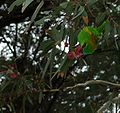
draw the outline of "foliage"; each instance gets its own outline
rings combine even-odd
[[[96,112],[100,113],[104,111],[108,112],[113,110],[113,103],[119,103],[119,88],[120,74],[119,70],[120,66],[120,41],[119,37],[120,31],[120,9],[119,0],[114,1],[108,0],[70,0],[17,0],[5,1],[1,0],[0,3],[1,6],[0,11],[0,42],[1,46],[0,65],[0,112],[7,113],[78,113],[96,113]]]

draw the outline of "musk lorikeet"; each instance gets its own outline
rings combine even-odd
[[[98,36],[102,33],[105,27],[106,21],[104,21],[99,27],[95,28],[88,26],[85,27],[79,32],[78,37],[78,41],[81,47],[83,47],[83,53],[84,55],[91,54],[96,50],[97,46],[97,42],[99,38]]]

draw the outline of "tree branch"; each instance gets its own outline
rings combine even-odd
[[[64,91],[71,90],[78,87],[85,87],[89,85],[96,85],[94,84],[99,85],[110,85],[116,87],[120,87],[120,84],[117,84],[112,82],[101,80],[90,80],[84,83],[80,83],[73,86],[71,86],[61,89],[55,89],[45,90],[47,89],[42,90],[38,90],[35,92],[41,92],[42,91],[44,93],[51,92],[55,92]],[[28,92],[29,92],[29,91],[28,90]]]
[[[16,6],[16,10],[15,8],[9,15],[8,12],[7,10],[0,10],[0,16],[1,14],[0,23],[0,29],[12,23],[17,23],[25,21],[25,20],[27,17],[31,17],[35,10],[37,5],[38,5],[38,2],[34,2],[28,7],[27,8],[24,12],[25,13],[21,13],[21,6],[17,7]],[[50,10],[54,8],[55,6],[55,4],[53,4],[52,5],[51,0],[44,0],[45,3],[44,4],[42,9],[40,10],[45,11]],[[9,1],[10,3],[7,3],[8,6],[11,4],[11,1]],[[40,17],[42,17],[41,15]]]
[[[113,83],[108,81],[100,80],[90,80],[84,83],[80,83],[73,86],[67,87],[64,89],[63,90],[65,91],[71,89],[73,89],[77,87],[86,87],[86,86],[95,84],[102,85],[110,85],[116,87],[120,87],[120,84]]]

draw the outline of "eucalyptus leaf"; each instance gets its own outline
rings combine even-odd
[[[5,91],[8,86],[9,86],[10,82],[11,81],[8,81],[0,85],[0,92],[3,92],[4,90],[5,88]]]
[[[59,30],[57,30],[56,26],[52,28],[52,30],[50,32],[51,36],[56,42],[61,41],[63,36],[64,31],[64,27],[65,26],[61,25],[61,29]]]
[[[67,7],[68,3],[69,2],[64,2],[60,4],[61,7],[65,9]]]
[[[107,15],[106,12],[103,12],[99,13],[95,20],[95,22],[98,26],[99,25],[104,22],[105,19]]]
[[[8,9],[8,13],[9,13],[13,10],[15,6],[18,6],[23,4],[25,0],[17,0],[13,2]]]
[[[107,40],[112,29],[112,27],[109,21],[107,21],[105,27],[105,28],[104,36]]]
[[[88,0],[88,5],[90,6],[95,4],[98,0]]]
[[[97,30],[99,33],[103,32],[103,31],[105,28],[107,21],[104,21],[97,29]]]
[[[39,104],[42,102],[43,94],[41,91],[39,94]]]
[[[71,19],[73,20],[80,16],[83,12],[84,11],[84,7],[82,6],[80,6],[77,12],[79,12]]]
[[[39,49],[43,51],[42,53],[43,55],[47,53],[55,44],[55,41],[53,40],[47,40],[42,42],[41,43],[40,48]]]
[[[70,27],[68,31],[69,35],[69,38],[70,48],[68,49],[72,50],[76,44],[77,42],[77,37],[76,39],[77,35],[77,32],[79,31],[75,31],[71,28]]]
[[[27,94],[27,98],[29,102],[33,105],[33,102],[30,96],[28,95]]]
[[[49,16],[46,16],[35,22],[35,25],[43,25],[46,19],[50,19],[51,18],[50,14]]]
[[[25,30],[28,31],[31,25],[34,21],[37,15],[44,4],[44,1],[42,0],[37,7],[33,14],[31,18],[31,21],[27,29]]]
[[[29,5],[30,4],[34,1],[32,0],[25,0],[25,2],[23,3],[22,12],[21,10],[22,14]]]
[[[37,7],[31,18],[31,24],[33,22],[39,12],[42,7],[44,3],[44,1],[42,0]]]

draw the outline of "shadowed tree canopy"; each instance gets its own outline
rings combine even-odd
[[[21,11],[21,6],[22,8],[21,4],[19,7],[15,7],[15,8],[9,15],[8,12],[7,7],[8,7],[15,1],[13,0],[8,0],[4,1],[1,1],[0,4],[4,9],[4,11],[1,7],[0,12],[0,17],[1,15],[0,22],[1,22],[0,25],[1,28],[10,24],[11,23],[15,23],[24,22],[26,19],[27,18],[29,17],[30,18],[35,10],[37,6],[39,3],[39,0],[38,1],[37,3],[36,1],[38,0],[33,1],[32,5],[31,3],[30,5],[25,11],[23,14]],[[59,2],[56,0],[51,0],[53,1],[49,0],[44,0],[44,4],[41,10],[44,11],[56,10],[55,9],[55,7],[59,5]],[[42,18],[44,15],[41,14],[39,18]],[[58,0],[61,2],[64,0]]]
[[[119,109],[120,91],[120,18],[120,0],[0,0],[0,112],[3,113],[82,113],[118,113]]]

